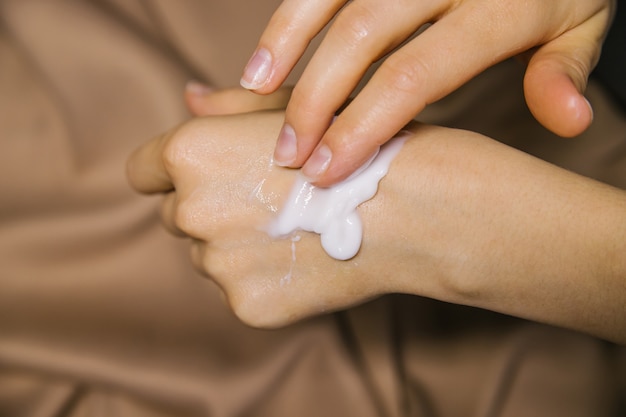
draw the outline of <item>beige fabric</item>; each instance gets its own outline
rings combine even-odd
[[[131,149],[188,117],[180,94],[188,79],[208,80],[217,86],[234,86],[261,30],[278,2],[189,0],[181,1],[155,0],[0,0],[0,353],[0,416],[24,417],[143,416],[433,416],[607,416],[615,412],[625,376],[623,349],[586,336],[483,311],[407,296],[390,296],[343,313],[316,318],[278,331],[258,331],[241,325],[222,303],[214,285],[194,272],[189,265],[186,242],[165,234],[158,221],[158,199],[135,195],[126,184],[123,165]],[[554,139],[530,119],[520,95],[520,69],[510,62],[485,74],[456,95],[427,109],[421,119],[481,131],[569,168],[626,188],[626,118],[617,112],[597,85],[589,90],[597,114],[594,126],[584,137],[573,140]]]

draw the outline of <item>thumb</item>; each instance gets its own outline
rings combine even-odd
[[[273,93],[268,95],[259,95],[242,88],[232,88],[216,90],[196,81],[191,81],[187,83],[184,94],[185,102],[190,112],[196,116],[223,115],[241,113],[264,110],[281,109],[285,108],[291,94],[291,88],[284,87]]]
[[[530,58],[524,80],[524,90],[527,104],[534,117],[545,127],[558,135],[565,137],[571,137],[581,134],[593,121],[593,112],[590,104],[584,96],[589,75],[597,63],[600,55],[601,47],[612,17],[611,9],[602,10],[580,25],[566,32],[539,48]]]

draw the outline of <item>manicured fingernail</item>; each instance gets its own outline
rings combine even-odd
[[[294,129],[286,123],[281,130],[277,142],[276,148],[274,154],[274,160],[277,165],[282,166],[290,166],[295,161],[297,154],[297,143]]]
[[[186,83],[185,89],[188,93],[198,97],[202,97],[211,94],[216,90],[211,87],[198,81],[194,80],[191,80]]]
[[[320,145],[314,152],[302,168],[302,172],[309,181],[315,181],[322,175],[323,175],[328,168],[332,157],[332,152],[327,145]]]
[[[245,67],[243,75],[240,81],[242,87],[253,90],[260,88],[267,83],[269,77],[272,63],[272,58],[270,52],[264,48],[259,48],[252,56]]]

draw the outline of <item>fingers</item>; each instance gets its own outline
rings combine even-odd
[[[428,104],[446,95],[489,66],[538,45],[550,43],[608,5],[611,0],[597,0],[564,2],[467,0],[462,2],[435,0],[418,2],[361,0],[348,3],[340,13],[307,67],[294,91],[286,112],[286,122],[278,138],[273,159],[280,165],[300,168],[318,186],[331,185],[348,176],[370,156],[380,144],[389,139]],[[273,90],[284,78],[313,36],[343,6],[341,1],[286,0],[280,7],[262,38],[259,47],[248,68],[262,69],[263,76],[246,72],[247,86],[263,94]],[[575,134],[591,122],[590,109],[583,97],[572,92],[572,85],[582,92],[591,65],[583,65],[577,74],[574,66],[552,60],[550,65],[534,65],[550,54],[551,47],[545,47],[531,66],[528,83],[529,103],[545,125],[563,135]],[[414,34],[426,22],[434,22],[426,31],[393,53],[359,94],[331,126],[334,113],[345,101],[373,62]],[[547,99],[538,92],[549,81],[554,96],[563,101],[557,106],[546,108]]]
[[[366,161],[379,145],[387,141],[427,105],[445,96],[485,69],[507,58],[518,54],[531,47],[557,38],[567,29],[560,24],[557,28],[549,22],[564,20],[567,10],[556,8],[553,16],[546,17],[541,6],[529,7],[524,3],[513,1],[497,2],[471,2],[450,12],[422,33],[395,52],[384,62],[362,90],[323,134],[316,148],[302,168],[304,174],[317,186],[329,186],[345,178]],[[300,98],[297,87],[287,110],[288,119],[292,103]],[[508,19],[502,17],[514,17],[515,23]],[[294,125],[293,129],[297,134],[298,127]],[[315,138],[305,139],[315,143]]]
[[[362,90],[338,117],[323,135],[316,149],[302,168],[305,175],[318,186],[328,186],[345,178],[366,161],[380,145],[392,137],[428,104],[433,102],[448,94],[486,68],[507,57],[521,52],[520,36],[525,44],[539,41],[542,34],[538,30],[534,15],[521,13],[520,24],[524,31],[506,29],[485,25],[485,21],[496,21],[501,11],[487,3],[481,2],[474,7],[461,7],[451,12],[395,52],[384,62]],[[518,12],[515,5],[509,5],[511,16]],[[296,87],[291,104],[299,98]],[[520,46],[510,49],[511,44]]]
[[[291,87],[284,87],[269,95],[262,96],[241,88],[232,88],[221,90],[215,90],[196,81],[190,81],[186,86],[184,96],[186,104],[191,113],[196,116],[223,115],[265,110],[281,109],[285,108],[291,94]]]
[[[127,163],[127,177],[131,186],[140,193],[153,193],[169,191],[173,189],[173,183],[164,163],[163,152],[165,146],[171,133],[166,133],[141,146],[130,157]]]
[[[272,17],[244,71],[241,81],[242,87],[264,94],[274,91],[285,79],[305,50],[311,40],[330,20],[339,9],[345,4],[347,0],[284,0]]]
[[[602,44],[611,16],[611,9],[603,9],[581,25],[569,31],[538,49],[530,59],[524,81],[525,96],[528,106],[534,117],[548,129],[563,137],[573,137],[583,132],[593,121],[593,110],[583,95],[586,87],[589,75],[597,63]]]
[[[279,135],[273,159],[281,166],[299,167],[305,162],[328,127],[335,113],[348,98],[372,63],[410,37],[422,23],[438,12],[436,5],[441,2],[411,2],[407,3],[398,1],[382,2],[375,0],[363,0],[358,2],[352,2],[341,11],[295,87],[291,100],[287,108],[285,126]]]

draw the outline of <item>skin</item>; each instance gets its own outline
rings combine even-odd
[[[353,2],[342,0],[285,0],[276,11],[262,35],[242,79],[242,85],[260,94],[272,93],[281,85],[310,42],[323,27],[329,24],[329,29],[294,89],[274,153],[274,159],[283,166],[298,167],[318,186],[328,186],[346,177],[371,156],[376,148],[390,138],[429,104],[448,94],[485,69],[509,57],[518,56],[527,63],[524,91],[530,111],[547,128],[564,137],[575,136],[585,130],[593,119],[592,109],[583,95],[589,74],[597,62],[603,40],[611,21],[616,3],[612,0],[517,1],[513,0],[449,0],[403,1],[362,0]],[[371,65],[387,55],[386,60],[331,126],[332,117],[345,102]],[[251,74],[260,57],[268,58],[259,78]],[[425,23],[432,24],[426,31],[412,38]]]
[[[162,217],[169,231],[192,238],[191,256],[195,266],[220,286],[230,307],[241,320],[254,327],[279,327],[307,317],[352,306],[387,293],[407,293],[459,304],[470,305],[582,331],[620,343],[626,343],[626,260],[626,192],[569,172],[476,133],[411,123],[407,129],[413,133],[392,164],[375,197],[358,208],[364,223],[364,243],[356,257],[348,261],[336,261],[323,252],[317,235],[301,232],[298,243],[287,239],[272,240],[261,230],[289,190],[297,171],[269,165],[273,143],[284,119],[283,111],[266,111],[195,118],[145,144],[132,155],[127,166],[130,183],[141,193],[164,193]],[[187,93],[191,110],[198,114],[211,114],[217,100],[241,100],[243,108],[251,109],[248,95],[233,91],[207,98]],[[263,180],[260,193],[251,192]]]

